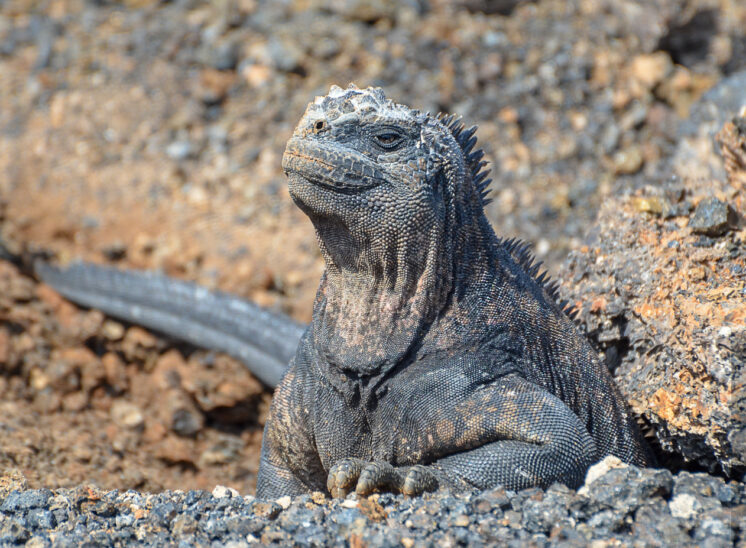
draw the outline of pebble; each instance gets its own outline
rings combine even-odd
[[[232,488],[220,485],[217,485],[212,492],[212,496],[216,498],[222,498],[227,497],[229,498],[234,497],[238,497],[239,495],[238,491]]]
[[[696,207],[693,215],[690,221],[689,225],[694,233],[701,234],[712,237],[722,236],[730,228],[736,226],[737,221],[735,212],[730,205],[716,198],[708,198],[700,202]]]
[[[135,405],[124,400],[115,400],[111,406],[110,415],[114,423],[126,428],[135,429],[141,427],[144,423],[144,417],[142,411]]]
[[[194,146],[188,141],[174,141],[166,147],[166,153],[172,160],[183,161],[193,156],[195,152]]]

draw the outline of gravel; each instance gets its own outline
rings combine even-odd
[[[341,545],[345,543],[355,546],[447,546],[497,543],[509,546],[585,546],[594,541],[617,546],[730,546],[746,542],[746,490],[743,483],[695,473],[635,468],[610,457],[601,463],[590,474],[589,482],[577,492],[559,484],[513,492],[500,487],[482,492],[459,493],[439,492],[415,498],[380,493],[367,498],[328,499],[319,493],[264,501],[219,485],[212,491],[167,491],[157,494],[129,491],[104,491],[85,486],[72,489],[25,489],[20,485],[7,484],[0,498],[0,542],[4,545],[50,546],[115,545],[244,546],[258,542],[308,546]]]

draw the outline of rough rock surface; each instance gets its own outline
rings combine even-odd
[[[633,408],[649,424],[668,464],[682,460],[707,468],[739,476],[746,467],[746,253],[746,196],[742,182],[745,154],[743,125],[746,118],[737,116],[741,107],[729,111],[732,119],[717,136],[729,169],[715,169],[699,177],[685,176],[655,187],[641,186],[605,203],[586,246],[570,254],[564,274],[563,296],[576,303],[588,332],[603,350]],[[701,126],[693,140],[684,141],[674,158],[694,157],[693,151],[699,151],[699,166],[715,166],[720,157],[713,157],[714,131],[709,131],[709,142],[704,141],[706,132]],[[735,90],[741,105],[746,105],[746,92],[740,75],[716,87],[711,95],[726,96],[726,90]],[[691,146],[699,138],[702,146]]]
[[[71,486],[86,482],[152,490],[187,483],[195,488],[211,488],[217,483],[230,483],[247,491],[254,487],[261,437],[261,425],[270,396],[242,364],[226,356],[167,343],[136,326],[126,326],[106,318],[98,311],[80,311],[46,286],[39,285],[19,273],[14,265],[0,260],[0,434],[2,438],[0,470],[22,469],[33,486]]]
[[[742,546],[746,538],[746,494],[742,484],[698,473],[682,472],[674,476],[667,470],[642,469],[604,461],[594,473],[595,479],[576,492],[556,483],[545,490],[535,488],[516,492],[499,489],[454,495],[443,491],[412,498],[387,494],[329,500],[319,493],[265,502],[218,485],[213,491],[165,491],[157,495],[130,491],[106,491],[84,486],[73,489],[27,489],[21,477],[0,477],[0,544],[22,544],[34,546],[80,546],[87,542],[108,545],[162,545],[178,543],[238,547],[256,543],[302,546],[450,546],[495,543],[510,546],[585,546],[596,541],[596,546]]]

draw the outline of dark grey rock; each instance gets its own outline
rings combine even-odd
[[[634,512],[645,500],[655,497],[669,497],[673,486],[673,479],[670,471],[663,469],[641,469],[631,465],[612,469],[592,483],[587,487],[588,507],[590,511],[607,508],[628,513]]]
[[[564,520],[569,517],[569,510],[568,510],[573,492],[566,487],[557,484],[550,487],[542,498],[531,498],[526,501],[523,506],[523,519],[522,524],[529,532],[538,533],[549,533],[554,525]]]
[[[19,519],[12,519],[5,521],[0,529],[0,544],[19,544],[25,542],[29,539],[30,535],[29,531]]]
[[[13,491],[8,495],[0,506],[0,511],[8,513],[28,510],[32,508],[40,508],[45,507],[53,493],[48,489],[39,489],[20,492],[18,491]]]
[[[50,510],[35,508],[28,511],[27,518],[28,527],[42,529],[53,529],[57,523],[54,515]]]
[[[654,502],[648,503],[639,508],[635,516],[633,531],[635,539],[645,546],[684,546],[692,542],[686,529],[677,518],[672,517],[665,502],[660,499]]]
[[[117,508],[113,505],[106,501],[101,500],[103,501],[99,501],[90,507],[90,512],[98,516],[107,518],[117,515]]]
[[[689,225],[693,232],[706,235],[712,237],[716,237],[724,234],[727,230],[736,226],[737,222],[737,217],[735,212],[730,205],[716,198],[710,198],[702,201],[698,204],[690,221]]]
[[[149,519],[160,526],[168,528],[177,514],[177,508],[175,504],[170,502],[166,502],[155,505],[150,512]]]

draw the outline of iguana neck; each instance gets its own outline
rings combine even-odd
[[[422,343],[424,335],[434,323],[457,310],[459,299],[465,297],[472,282],[483,283],[484,273],[490,270],[488,255],[484,251],[495,237],[486,220],[470,225],[460,225],[453,219],[446,219],[419,232],[413,229],[403,238],[390,238],[388,244],[378,243],[386,240],[379,238],[373,241],[362,237],[358,238],[346,227],[339,231],[321,221],[315,221],[320,248],[327,266],[314,310],[313,327],[316,344],[325,362],[332,368],[353,376],[370,376],[386,372],[402,360],[417,345]]]

